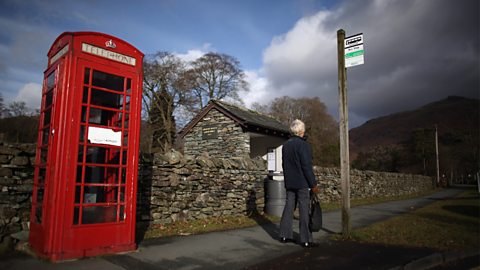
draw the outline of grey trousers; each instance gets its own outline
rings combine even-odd
[[[309,210],[310,194],[309,189],[286,189],[286,203],[283,212],[280,224],[280,228],[279,237],[284,238],[293,239],[293,231],[292,227],[293,223],[293,217],[296,201],[298,204],[300,216],[299,219],[299,231],[300,239],[299,239],[301,243],[312,242],[313,240],[312,235],[309,229]]]

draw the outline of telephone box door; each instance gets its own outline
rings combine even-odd
[[[126,181],[132,178],[133,169],[131,164],[136,156],[133,149],[129,149],[129,142],[132,138],[131,133],[131,127],[139,125],[131,118],[132,112],[138,111],[139,102],[132,102],[132,86],[138,85],[138,79],[134,74],[114,68],[83,60],[79,60],[76,71],[76,88],[82,91],[76,91],[77,100],[81,100],[75,107],[78,117],[75,121],[77,128],[77,136],[73,136],[78,149],[70,159],[76,162],[74,177],[70,180],[67,197],[66,216],[67,221],[65,231],[65,250],[94,250],[100,247],[106,248],[113,242],[119,251],[132,249],[135,230],[134,226],[135,210],[132,206],[135,199],[133,181]]]

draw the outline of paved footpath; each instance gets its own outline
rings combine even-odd
[[[210,233],[198,235],[163,238],[143,241],[137,251],[123,254],[109,255],[72,261],[53,263],[40,260],[24,254],[16,254],[6,258],[2,258],[0,262],[0,269],[22,270],[33,269],[39,270],[48,269],[90,270],[94,269],[111,270],[134,269],[150,270],[159,269],[243,269],[256,266],[276,258],[283,258],[302,252],[302,248],[294,243],[284,244],[277,241],[278,225],[270,223],[249,228]],[[440,199],[452,197],[460,193],[462,189],[445,189],[431,195],[414,199],[382,203],[352,208],[352,224],[354,228],[366,226],[374,222],[392,217],[426,205]],[[324,213],[324,230],[314,234],[314,239],[325,243],[327,234],[341,231],[341,217],[340,210]],[[298,227],[294,230],[298,232]]]

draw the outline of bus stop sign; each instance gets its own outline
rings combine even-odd
[[[362,33],[349,37],[345,38],[345,45],[344,43],[345,50],[344,55],[345,53],[345,66],[346,68],[364,64],[364,54],[363,37],[363,33]]]

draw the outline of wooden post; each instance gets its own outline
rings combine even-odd
[[[435,140],[436,158],[436,187],[439,187],[440,183],[439,163],[439,156],[438,139],[438,134],[437,125],[435,125]]]
[[[347,91],[346,86],[346,78],[345,57],[344,53],[345,49],[344,43],[345,37],[345,31],[341,29],[337,31],[338,61],[338,78],[339,100],[339,111],[340,143],[340,154],[341,176],[342,198],[342,233],[344,237],[349,237],[351,228],[350,215],[350,176],[349,153],[348,119]]]

